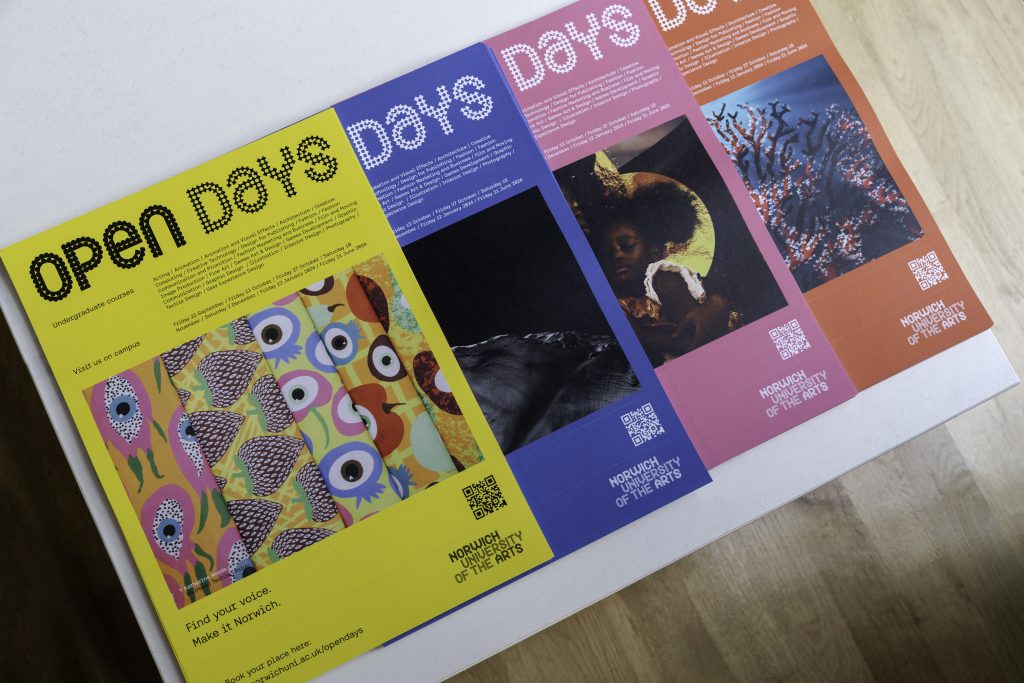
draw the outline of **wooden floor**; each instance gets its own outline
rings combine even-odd
[[[673,565],[462,674],[459,681],[744,680],[1024,680],[1024,391],[1016,389]],[[1024,0],[815,0],[815,4],[869,96],[967,272],[997,322],[996,332],[1017,369],[1024,369],[1024,291],[1019,280],[1024,251]],[[0,680],[151,680],[157,675],[134,619],[8,332],[1,330],[0,374],[6,385],[0,397],[0,520],[4,533],[4,560],[0,565]]]

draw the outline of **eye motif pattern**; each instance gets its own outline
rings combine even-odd
[[[326,325],[322,332],[322,340],[328,353],[336,367],[343,367],[352,361],[357,355],[359,348],[359,341],[363,338],[360,333],[359,323],[352,321],[347,323],[343,322],[336,322]]]
[[[326,293],[334,287],[335,281],[334,277],[329,277],[314,283],[305,288],[301,289],[300,292],[308,296],[318,296]]]
[[[149,411],[148,398],[138,378],[130,371],[111,378],[103,385],[102,397],[104,402],[105,420],[100,422],[104,437],[126,456],[131,456],[138,450],[149,450],[149,430],[144,428],[149,420]]]
[[[231,544],[227,554],[226,567],[232,583],[241,579],[255,572],[256,568],[248,554],[242,541],[238,540]]]
[[[336,391],[332,401],[331,413],[335,428],[342,434],[346,436],[356,436],[369,430],[372,439],[376,432],[376,426],[372,415],[365,409],[361,411],[354,405],[352,398],[345,388],[341,387]]]
[[[370,372],[376,379],[383,381],[394,381],[404,378],[407,374],[389,338],[385,335],[379,335],[370,345],[367,364]]]
[[[314,330],[309,336],[305,344],[305,355],[314,368],[322,372],[335,373],[336,369],[334,362],[318,332]]]
[[[362,501],[371,501],[379,496],[386,488],[379,480],[384,466],[380,455],[370,445],[359,443],[349,443],[335,448],[328,452],[320,462],[320,470],[329,491],[338,498],[356,498],[356,509]]]
[[[388,467],[390,484],[394,492],[402,499],[408,498],[414,483],[411,471],[406,465],[403,464],[396,468]]]
[[[183,532],[182,528],[183,520],[183,514],[180,504],[171,498],[160,504],[153,522],[153,538],[163,550],[176,559],[180,559]]]
[[[274,307],[265,310],[250,316],[249,322],[258,343],[264,355],[269,359],[274,361],[276,367],[282,362],[286,362],[298,356],[302,350],[301,346],[297,343],[300,332],[300,323],[293,313],[287,309]]]
[[[363,420],[381,456],[386,457],[401,445],[405,432],[405,423],[401,416],[393,412],[403,404],[387,402],[388,394],[380,384],[373,383],[356,386],[349,392],[357,413]]]
[[[461,416],[461,410],[445,378],[443,373],[432,352],[428,350],[418,353],[413,360],[413,371],[418,385],[425,395],[438,407],[447,413]]]
[[[328,404],[331,400],[331,387],[326,378],[314,372],[303,370],[293,370],[282,375],[279,379],[279,383],[284,399],[297,422],[302,422],[311,410]]]
[[[175,411],[171,419],[170,440],[171,448],[180,469],[198,492],[207,488],[203,483],[204,475],[208,469],[208,465],[202,452],[193,426],[183,408],[179,407]]]
[[[149,535],[151,546],[157,556],[162,557],[169,565],[182,569],[186,568],[189,560],[194,558],[193,543],[190,537],[194,524],[194,510],[191,500],[185,490],[177,484],[168,484],[155,491],[143,505],[141,519],[149,520],[146,529]]]
[[[103,440],[111,450],[123,456],[128,468],[137,482],[137,492],[142,492],[147,478],[140,456],[144,454],[149,463],[149,470],[156,479],[162,478],[152,450],[151,433],[152,413],[149,395],[139,376],[129,369],[99,384],[87,391],[91,414]]]
[[[372,439],[376,439],[380,432],[379,425],[376,416],[371,409],[365,407],[365,406],[353,404],[355,411],[358,416]]]

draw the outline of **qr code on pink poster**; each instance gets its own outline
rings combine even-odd
[[[783,361],[811,348],[810,344],[798,321],[795,319],[783,325],[771,329],[769,334]]]

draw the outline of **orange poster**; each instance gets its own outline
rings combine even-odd
[[[675,61],[740,174],[785,261],[844,366],[859,388],[871,386],[990,327],[991,321],[954,258],[927,207],[893,149],[866,98],[807,0],[646,0]]]

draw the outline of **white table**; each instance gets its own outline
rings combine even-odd
[[[2,247],[148,186],[327,107],[366,88],[559,7],[562,0],[524,0],[514,3],[485,3],[456,0],[431,5],[415,0],[385,2],[197,3],[187,13],[180,3],[77,2],[41,3],[11,0],[0,6],[0,226]],[[377,649],[327,675],[340,680],[436,679],[452,674],[516,642],[1015,385],[1019,381],[989,331],[857,396],[851,401],[713,470],[716,482],[384,649]],[[0,282],[0,306],[11,327],[161,672],[169,680],[181,676],[59,393],[6,276]]]

